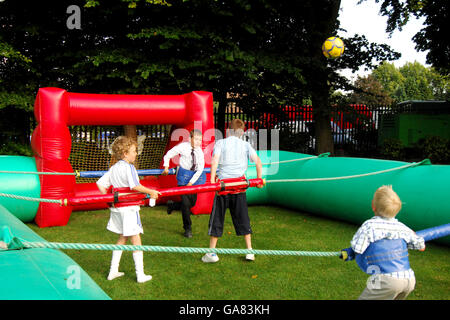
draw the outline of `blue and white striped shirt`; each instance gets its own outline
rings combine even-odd
[[[362,254],[371,243],[383,239],[402,239],[406,241],[408,249],[421,250],[425,248],[425,242],[423,238],[416,235],[416,233],[405,225],[394,218],[391,219],[378,216],[374,216],[374,217],[364,222],[355,234],[351,242],[351,246],[355,253]],[[414,277],[414,273],[412,269],[404,271],[385,274],[396,278],[410,278]]]

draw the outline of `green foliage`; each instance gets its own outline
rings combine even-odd
[[[433,92],[434,99],[443,101],[446,100],[450,100],[450,77],[448,74],[447,76],[439,74],[434,68],[431,68],[431,73],[429,77],[429,81],[430,81]]]
[[[419,140],[415,146],[406,148],[399,139],[393,138],[389,138],[385,139],[380,149],[380,152],[383,157],[387,159],[403,161],[415,161],[426,158],[430,159],[433,164],[450,164],[450,140],[439,136],[432,136]]]
[[[9,155],[18,155],[31,156],[32,152],[30,146],[30,136],[34,125],[31,120],[34,113],[7,105],[0,108],[0,154]]]
[[[349,98],[349,102],[355,104],[364,104],[369,106],[384,105],[391,105],[393,100],[388,94],[379,81],[372,75],[367,76],[363,77],[358,76],[357,80],[355,82],[355,90],[351,93]]]
[[[447,0],[435,0],[431,1],[413,0],[407,0],[403,1],[395,0],[374,0],[381,3],[380,14],[388,17],[386,31],[390,33],[397,29],[401,30],[414,15],[417,18],[424,18],[424,27],[412,38],[416,45],[416,49],[422,51],[428,51],[427,56],[427,63],[431,65],[445,75],[449,75],[450,67],[450,44],[448,36],[448,23],[450,11],[450,2]]]
[[[163,5],[170,6],[172,5],[164,0],[120,0],[123,1],[121,2],[128,3],[128,8],[132,9],[136,8],[138,3],[143,2],[148,4],[159,5]],[[89,8],[98,7],[96,6],[100,5],[100,1],[96,0],[85,0],[86,2],[83,7]],[[187,1],[189,0],[185,0],[183,1]]]
[[[383,143],[381,147],[381,154],[388,159],[396,160],[400,160],[403,158],[404,154],[404,147],[401,140],[394,138],[388,138],[383,141]]]
[[[188,1],[112,0],[106,5],[104,1],[86,0],[81,11],[81,30],[68,30],[65,25],[65,13],[67,6],[74,3],[67,1],[59,1],[57,6],[48,7],[39,3],[21,6],[19,2],[7,1],[1,4],[3,13],[0,23],[5,26],[0,32],[1,53],[9,59],[1,61],[0,81],[9,85],[2,88],[6,94],[34,97],[37,88],[44,86],[58,86],[70,91],[112,93],[179,93],[191,90],[207,90],[222,94],[233,93],[242,100],[242,108],[276,105],[288,101],[298,104],[302,99],[309,99],[317,87],[311,83],[316,74],[323,71],[329,76],[328,80],[337,85],[343,80],[334,71],[336,66],[358,68],[361,63],[368,63],[375,55],[363,59],[357,58],[362,51],[375,52],[366,48],[371,45],[358,39],[351,39],[347,56],[339,62],[327,61],[320,53],[320,42],[337,27],[337,22],[324,16],[333,17],[337,12],[339,1],[317,1],[285,2],[261,0],[254,2],[239,0],[225,2],[192,0]],[[0,103],[20,104],[12,99]],[[44,24],[41,16],[49,17]],[[378,50],[376,54],[382,54],[383,50]],[[390,59],[385,53],[382,58]]]
[[[31,63],[31,59],[22,54],[18,51],[15,50],[12,46],[5,42],[3,42],[1,36],[0,38],[0,57],[4,59],[13,59],[18,61],[22,61],[24,63]]]
[[[67,29],[67,6],[75,4],[70,0],[62,0],[51,6],[35,1],[24,6],[21,1],[8,0],[0,3],[0,43],[4,58],[0,62],[0,108],[9,105],[31,111],[38,88],[56,86],[73,92],[141,94],[178,94],[196,90],[212,91],[222,114],[227,102],[237,102],[240,108],[248,112],[277,109],[280,105],[298,104],[305,99],[311,100],[318,111],[316,119],[329,116],[328,96],[333,88],[345,87],[347,81],[336,73],[339,68],[350,68],[355,71],[362,65],[371,66],[375,60],[391,60],[399,56],[387,46],[369,43],[363,36],[344,40],[347,48],[345,56],[335,61],[327,60],[320,51],[322,40],[338,30],[339,0],[289,1],[265,0],[250,1],[246,0],[215,1],[195,0],[148,1],[140,0],[83,0],[81,7],[81,29]]]
[[[438,73],[432,68],[427,68],[417,62],[411,63],[406,63],[403,67],[397,68],[391,63],[384,62],[380,66],[373,70],[372,75],[382,86],[384,91],[388,94],[390,98],[397,102],[408,100],[444,100],[449,98],[449,81],[448,77],[443,76]]]
[[[22,53],[4,39],[0,31],[0,109],[5,108],[9,106],[13,106],[19,109],[28,111],[32,110],[32,97],[30,94],[32,89],[32,85],[26,82],[22,74],[18,74],[19,70],[23,70],[27,69],[32,72],[34,69],[32,66],[32,59]]]
[[[436,136],[432,136],[421,140],[418,144],[419,148],[422,152],[424,158],[429,158],[433,164],[450,164],[450,139],[446,139],[442,137]]]
[[[30,156],[34,155],[29,144],[23,144],[9,141],[3,144],[0,144],[0,155],[16,155],[26,156]]]
[[[33,103],[34,97],[31,95],[27,95],[23,93],[21,93],[2,91],[0,88],[0,109],[6,108],[10,106],[14,106],[18,109],[20,109],[31,112],[33,109]]]

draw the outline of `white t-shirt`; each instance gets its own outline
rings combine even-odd
[[[248,167],[248,160],[253,161],[257,155],[257,154],[253,147],[249,143],[231,135],[230,137],[216,141],[213,152],[213,156],[220,156],[217,170],[217,174],[220,179],[241,177],[245,174]]]
[[[97,184],[107,189],[111,186],[114,188],[128,188],[132,189],[140,184],[139,179],[136,168],[131,164],[123,160],[120,160],[109,169],[97,182]],[[135,209],[139,210],[141,208],[138,206],[130,206],[128,207],[122,207],[124,208]],[[119,212],[121,208],[111,208],[111,211]]]

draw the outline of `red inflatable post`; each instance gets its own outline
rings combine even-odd
[[[35,103],[34,113],[38,124],[32,135],[31,144],[33,151],[35,155],[37,170],[44,172],[73,172],[72,168],[68,160],[71,148],[71,137],[67,125],[67,121],[69,114],[69,108],[65,90],[54,88],[39,89]],[[75,180],[75,176],[45,175],[40,175],[41,193],[42,198],[56,199],[73,195]],[[40,203],[35,219],[36,223],[41,227],[56,226],[66,225],[69,219],[71,212],[71,208],[49,203]]]

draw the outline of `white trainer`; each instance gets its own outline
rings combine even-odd
[[[247,254],[245,258],[246,258],[247,261],[254,261],[255,259],[255,258],[254,254]]]
[[[207,253],[202,257],[202,261],[206,263],[214,263],[218,261],[219,261],[219,259],[216,253]]]
[[[108,276],[107,279],[108,280],[113,280],[124,275],[124,272],[112,271],[110,271]]]
[[[137,276],[137,282],[139,283],[143,283],[151,280],[152,278],[152,276],[150,275],[140,274],[138,275]]]

